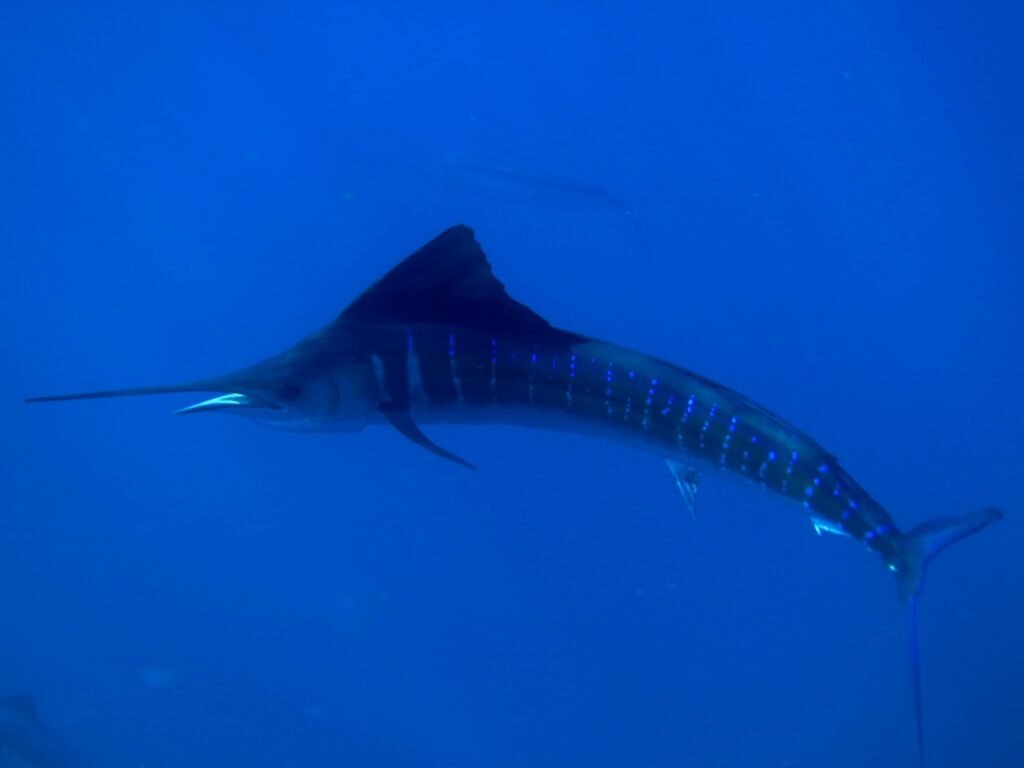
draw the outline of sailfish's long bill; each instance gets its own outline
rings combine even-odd
[[[681,493],[692,507],[699,484],[698,467],[711,467],[737,475],[797,502],[813,520],[815,530],[849,535],[877,553],[894,576],[908,620],[919,750],[922,746],[915,609],[928,563],[942,550],[1002,517],[992,507],[961,517],[933,520],[906,531],[841,467],[837,459],[800,430],[748,398],[677,365],[554,327],[533,311],[509,297],[468,226],[454,226],[404,260],[350,304],[338,318],[280,354],[235,373],[187,384],[32,398],[31,402],[197,391],[223,393],[177,412],[234,412],[283,428],[323,431],[357,430],[370,423],[388,423],[415,443],[440,456],[468,467],[470,463],[434,443],[420,427],[430,423],[511,424],[580,432],[639,447],[667,459]]]

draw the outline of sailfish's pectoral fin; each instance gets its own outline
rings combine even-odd
[[[477,469],[474,465],[441,447],[432,441],[423,433],[415,422],[407,405],[387,401],[379,404],[378,409],[399,432],[416,444],[441,457],[470,469]]]
[[[692,517],[696,517],[695,512],[696,496],[699,486],[699,475],[698,471],[682,463],[672,460],[666,460],[669,469],[683,498],[685,504]]]

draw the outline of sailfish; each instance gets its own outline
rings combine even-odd
[[[353,431],[370,424],[387,424],[426,450],[468,468],[472,464],[434,442],[422,428],[437,423],[517,425],[576,432],[637,447],[667,460],[684,499],[692,506],[698,490],[701,467],[725,471],[795,501],[811,519],[816,531],[843,534],[861,542],[893,573],[907,622],[918,753],[923,765],[923,735],[916,620],[916,608],[928,564],[941,551],[1002,517],[993,506],[959,517],[935,519],[904,531],[829,452],[804,432],[742,394],[675,364],[558,328],[507,294],[470,227],[452,226],[393,268],[352,302],[336,319],[279,354],[232,373],[188,383],[29,398],[33,402],[199,391],[220,394],[182,409],[176,413],[233,412],[279,428],[316,431]]]

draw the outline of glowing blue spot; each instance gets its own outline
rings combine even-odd
[[[814,485],[820,485],[820,479],[819,477],[815,477],[813,480]]]
[[[635,371],[630,370],[628,373],[629,378],[635,378]]]
[[[855,501],[851,498],[849,501],[849,507],[854,510],[858,509],[858,505],[856,501]]]
[[[770,451],[768,455],[768,460],[771,461],[775,461],[777,457],[777,455],[775,451]]]
[[[869,530],[865,535],[864,539],[869,541],[873,539],[877,536],[877,532],[872,530]]]
[[[538,359],[538,355],[534,352],[531,356],[531,361],[532,363],[536,363]]]
[[[736,432],[736,428],[735,419],[733,424],[732,422],[729,427],[729,431],[732,432]]]
[[[667,403],[670,407],[675,401],[675,397],[674,395],[670,395],[668,399]]]
[[[793,450],[791,457],[791,462],[795,463],[798,459],[799,457],[797,452]]]
[[[809,497],[813,495],[814,491],[814,486],[810,485],[805,488],[805,494]]]
[[[842,518],[845,522],[846,521],[850,519],[851,515],[850,511],[847,510],[842,513]]]
[[[758,441],[758,437],[757,435],[753,435],[752,437],[751,435],[751,443],[755,443],[755,445]]]
[[[668,416],[670,413],[670,409],[668,408],[664,408],[660,413],[664,416]]]
[[[652,403],[652,398],[648,397],[649,398],[646,398],[645,402],[647,405],[651,405]]]
[[[822,464],[817,470],[819,474],[823,474],[827,473],[829,469],[829,465],[827,464]]]

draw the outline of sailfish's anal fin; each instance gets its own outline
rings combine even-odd
[[[471,463],[437,445],[425,435],[415,422],[409,410],[408,406],[390,401],[379,403],[378,409],[385,417],[402,435],[429,451],[443,458],[470,469],[477,469]]]

